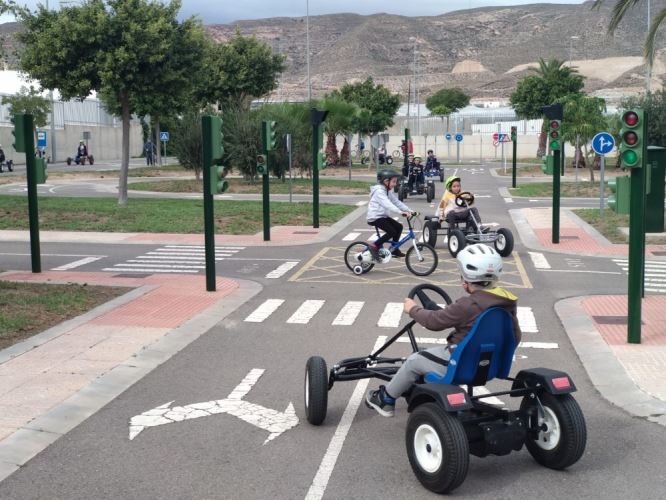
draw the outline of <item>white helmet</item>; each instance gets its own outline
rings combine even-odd
[[[484,244],[479,244],[468,245],[460,251],[457,256],[458,267],[463,278],[466,282],[471,283],[493,282],[499,280],[502,272],[502,259],[495,249]]]

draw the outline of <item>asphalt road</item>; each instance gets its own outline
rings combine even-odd
[[[342,358],[367,354],[381,337],[397,332],[386,312],[422,280],[411,275],[400,261],[358,277],[345,269],[341,256],[350,233],[369,230],[362,216],[325,243],[301,246],[239,249],[234,256],[248,261],[218,261],[217,274],[256,281],[263,290],[225,319],[54,444],[0,484],[0,498],[240,498],[245,499],[290,498],[432,498],[411,472],[405,449],[405,428],[408,415],[403,401],[398,402],[395,419],[384,419],[358,402],[366,387],[376,387],[378,381],[338,382],[329,393],[328,414],[322,427],[308,425],[303,411],[303,377],[306,360],[317,353],[331,365]],[[664,427],[631,417],[604,400],[592,386],[554,311],[554,303],[565,297],[614,292],[625,287],[626,279],[609,259],[546,254],[551,270],[536,270],[508,214],[508,210],[541,202],[514,199],[510,204],[497,190],[511,179],[499,179],[477,166],[474,171],[462,169],[463,187],[477,193],[477,205],[485,222],[494,221],[513,230],[516,240],[515,255],[507,261],[507,287],[519,297],[525,319],[523,340],[534,345],[517,349],[513,373],[522,368],[544,366],[568,372],[578,387],[575,397],[584,412],[588,433],[587,449],[581,460],[565,472],[541,468],[524,449],[502,457],[472,458],[467,479],[453,494],[467,498],[662,498],[666,475],[663,463],[666,435]],[[249,387],[243,401],[288,414],[291,402],[299,423],[268,441],[269,432],[227,413],[145,428],[130,441],[129,422],[134,417],[166,403],[183,406],[228,398],[243,380]],[[59,244],[42,244],[43,267],[63,265],[83,255],[105,256],[76,269],[87,270],[112,269],[148,252],[159,251],[160,246]],[[432,279],[442,284],[454,299],[462,294],[453,260],[441,242],[437,245],[441,264]],[[27,244],[3,244],[0,267],[29,270],[29,259],[17,255]],[[348,301],[363,303],[360,312],[349,325],[336,320]],[[279,279],[265,277],[280,261],[265,261],[263,257],[299,262]],[[435,210],[422,197],[406,199],[411,207],[428,214]],[[261,314],[260,307],[268,301],[282,301],[271,315]],[[396,344],[391,352],[408,355],[408,344]],[[419,329],[417,338],[442,335]],[[520,402],[502,398],[503,403],[515,408]],[[493,382],[491,389],[505,389],[504,385]],[[317,309],[312,316],[304,309]]]

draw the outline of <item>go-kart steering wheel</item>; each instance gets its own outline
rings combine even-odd
[[[455,204],[459,207],[466,207],[471,206],[474,202],[474,196],[471,192],[465,191],[458,194],[455,199]]]
[[[429,284],[421,284],[414,287],[408,294],[408,298],[413,299],[416,295],[424,308],[430,310],[437,310],[442,309],[438,304],[436,300],[432,300],[425,292],[427,290],[431,291],[443,299],[446,305],[450,305],[452,301],[448,294],[441,288],[437,286]]]

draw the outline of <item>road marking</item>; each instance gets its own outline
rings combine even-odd
[[[369,202],[366,200],[364,201],[360,201],[356,203],[356,206],[363,206],[367,204]]]
[[[394,328],[399,326],[403,311],[403,302],[390,302],[387,303],[383,312],[378,321],[377,326],[382,327],[389,327]]]
[[[483,397],[479,398],[485,403],[495,406],[505,406],[504,402],[495,396],[489,397]],[[481,396],[485,394],[489,394],[492,392],[484,386],[475,386],[473,392],[475,396]]]
[[[530,250],[529,254],[535,268],[540,269],[550,269],[551,267],[543,253],[535,252],[531,252]]]
[[[194,249],[200,249],[205,250],[205,245],[166,245],[162,248],[180,248],[185,249],[189,248]],[[217,246],[214,248],[218,249],[241,250],[247,248],[243,246]]]
[[[344,237],[343,236],[342,241],[352,241],[358,238],[359,237],[361,233],[355,232],[351,232]]]
[[[267,318],[281,306],[285,301],[281,299],[268,299],[263,303],[254,311],[247,317],[246,317],[244,321],[249,322],[263,322]]]
[[[536,320],[531,307],[517,306],[517,316],[520,328],[522,332],[538,333],[539,331],[536,322]]]
[[[88,257],[57,267],[50,269],[56,271],[62,271],[72,269],[101,259],[103,257]]]
[[[547,349],[558,349],[559,347],[558,343],[538,342],[520,342],[517,348],[524,348]]]
[[[511,198],[504,198],[505,203],[512,203],[515,201]]]
[[[340,325],[347,326],[352,325],[358,316],[364,304],[364,301],[348,301],[339,312],[335,319],[333,320],[332,325]]]
[[[274,279],[279,278],[282,276],[298,264],[301,261],[289,261],[282,264],[272,271],[268,273],[265,277],[270,279]]]
[[[520,342],[517,347],[518,348],[550,349],[556,349],[560,347],[557,343],[541,342]],[[445,345],[448,343],[446,338],[420,337],[415,337],[417,344],[422,344]],[[399,343],[410,343],[410,339],[405,337],[400,337],[395,341]]]
[[[339,455],[343,447],[345,440],[358,409],[365,396],[370,379],[365,379],[358,382],[348,403],[337,427],[334,435],[330,442],[310,487],[305,497],[305,500],[319,500],[323,497],[329,480],[336,464]],[[387,337],[379,336],[371,352],[373,352],[380,348],[385,342]]]
[[[323,300],[307,300],[301,304],[301,305],[292,315],[287,321],[287,323],[296,324],[307,324],[321,308],[325,301]]]
[[[116,273],[125,272],[148,273],[196,273],[200,272],[196,270],[182,269],[169,269],[143,268],[131,268],[116,267],[112,268],[105,268],[101,270],[103,271]]]
[[[190,269],[204,269],[206,265],[192,265],[174,264],[170,264],[156,263],[150,260],[146,261],[136,260],[126,260],[122,265],[126,267],[144,267],[146,263],[149,263],[151,268],[167,268]],[[134,264],[131,262],[139,262],[141,263]]]
[[[132,440],[146,428],[224,413],[232,415],[244,421],[269,432],[268,436],[263,445],[274,439],[286,431],[294,427],[300,422],[290,401],[284,412],[281,412],[241,400],[252,388],[263,374],[265,370],[256,368],[251,370],[236,388],[229,395],[226,399],[215,400],[182,406],[170,407],[173,401],[159,406],[131,418],[129,426],[129,439]]]

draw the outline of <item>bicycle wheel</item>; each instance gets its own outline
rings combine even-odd
[[[358,275],[367,273],[374,267],[375,263],[370,253],[369,244],[362,241],[354,241],[346,249],[344,255],[345,263],[349,270]]]
[[[363,150],[361,156],[366,159],[366,160],[370,158],[370,152],[367,150]]]
[[[436,268],[438,264],[438,257],[436,252],[433,247],[425,243],[417,243],[418,254],[413,244],[406,253],[405,260],[406,265],[410,272],[418,276],[426,276],[432,273]],[[419,252],[421,257],[419,260],[419,254]]]
[[[398,158],[402,157],[402,151],[399,149],[397,149],[392,152],[393,159],[394,158]]]

